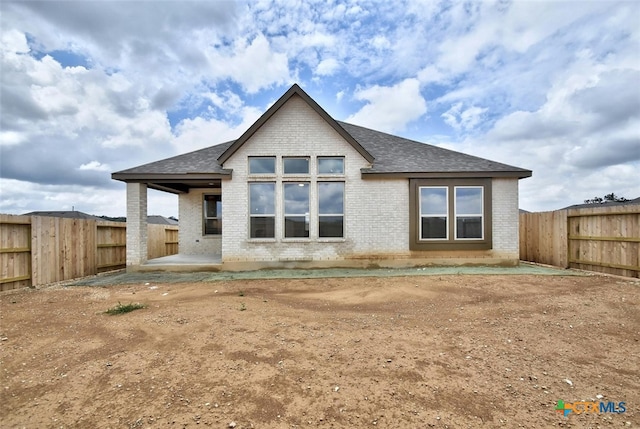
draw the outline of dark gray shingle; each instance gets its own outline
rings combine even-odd
[[[524,178],[531,175],[531,171],[520,168],[411,140],[339,121],[338,124],[375,158],[372,168],[364,172],[373,174],[380,173],[384,174],[433,173],[512,173]],[[201,173],[222,174],[226,172],[217,161],[218,157],[235,142],[231,141],[184,154],[121,171],[113,174],[157,174],[178,175],[190,173]]]
[[[169,158],[120,171],[113,174],[176,174],[199,173],[214,173],[221,174],[225,172],[216,160],[234,141],[224,143]]]
[[[477,157],[404,138],[354,125],[338,121],[341,126],[351,135],[370,153],[376,158],[370,173],[430,173],[479,172],[512,172],[531,173],[527,170]]]

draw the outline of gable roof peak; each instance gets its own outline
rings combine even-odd
[[[295,82],[274,104],[231,145],[218,158],[218,162],[222,165],[227,160],[252,136],[290,99],[295,95],[299,96],[356,150],[370,163],[374,162],[374,157],[352,136],[338,124],[338,122],[334,119]]]

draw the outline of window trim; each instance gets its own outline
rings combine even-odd
[[[480,178],[476,179],[409,179],[410,190],[409,213],[410,220],[409,233],[410,250],[487,250],[492,248],[492,199],[491,178]],[[483,187],[483,239],[456,239],[456,231],[457,215],[455,211],[455,187]],[[447,239],[421,239],[421,226],[420,187],[448,187]]]
[[[316,169],[318,177],[345,177],[345,156],[316,156]],[[342,173],[326,173],[320,172],[320,161],[326,159],[337,159],[342,160]]]
[[[316,184],[317,188],[317,193],[316,191],[317,199],[317,238],[320,240],[344,240],[346,235],[345,232],[345,220],[346,188],[346,181],[326,180],[318,180]],[[323,184],[330,184],[333,183],[338,183],[342,184],[342,213],[321,213],[320,206],[320,186]],[[337,237],[331,236],[320,236],[320,220],[324,217],[342,217],[342,236]]]
[[[215,197],[219,198],[220,203],[222,203],[222,195],[219,193],[203,193],[202,196],[202,237],[213,237],[222,235],[222,218],[221,214],[222,213],[218,214],[216,209],[216,217],[211,217],[207,216],[207,197]],[[215,219],[220,222],[219,233],[206,233],[206,222],[210,219]]]
[[[301,176],[303,177],[310,176],[311,172],[311,156],[282,156],[282,177],[296,177]],[[287,173],[286,171],[285,164],[286,160],[291,160],[294,159],[303,159],[307,161],[307,173],[299,173],[297,172],[293,173]]]
[[[311,238],[311,181],[288,181],[282,183],[282,240],[310,240]],[[286,189],[287,185],[307,185],[307,201],[309,212],[305,213],[288,213],[286,209]],[[286,225],[288,217],[304,217],[305,221],[307,236],[294,236],[288,237],[286,236],[287,232]]]
[[[277,175],[277,157],[272,155],[263,155],[259,156],[247,156],[247,175],[252,177],[261,176],[267,176],[271,178]],[[251,172],[251,159],[273,159],[274,169],[273,173],[261,173]]]
[[[462,186],[457,184],[454,188],[454,206],[453,221],[455,222],[454,229],[454,239],[460,241],[483,240],[485,233],[484,229],[485,215],[484,186],[468,185]],[[475,188],[480,189],[481,193],[481,213],[467,214],[458,214],[458,207],[457,191],[461,188]],[[481,238],[458,238],[458,219],[463,217],[481,217]]]
[[[448,241],[450,238],[449,218],[450,214],[450,208],[448,203],[450,191],[448,186],[418,186],[418,212],[418,241],[427,241],[431,242],[436,241]],[[444,214],[440,213],[439,214],[425,215],[422,212],[422,204],[420,203],[421,193],[422,188],[445,189],[446,211]],[[445,238],[422,238],[422,232],[423,218],[439,218],[443,217],[444,215],[445,221],[445,225],[446,231]]]
[[[276,214],[277,216],[277,189],[278,187],[276,181],[250,181],[247,188],[248,196],[248,202],[247,206],[248,210],[248,224],[247,233],[249,240],[264,241],[273,241],[277,235]],[[274,199],[273,204],[273,214],[265,214],[261,213],[257,214],[253,214],[251,210],[251,185],[263,185],[265,184],[269,184],[273,185],[273,195]],[[273,218],[273,236],[269,237],[252,237],[252,218]]]

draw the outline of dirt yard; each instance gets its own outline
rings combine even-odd
[[[412,277],[287,280],[248,280],[179,284],[143,283],[104,287],[54,287],[0,294],[0,421],[3,428],[144,428],[148,427],[279,428],[309,427],[452,428],[639,427],[640,419],[640,283],[604,276],[485,276],[445,275]],[[558,399],[569,403],[584,401],[624,402],[625,413],[572,413],[566,418],[554,410]],[[142,303],[148,307],[113,317],[103,312],[119,303]]]

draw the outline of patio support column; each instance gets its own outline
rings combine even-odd
[[[126,263],[128,269],[137,266],[144,264],[147,260],[147,186],[143,183],[127,183],[127,215],[126,246]]]

